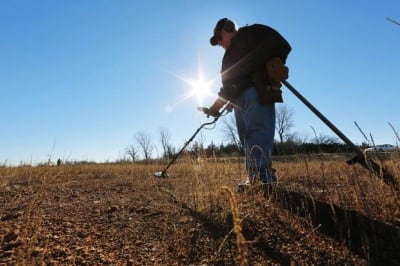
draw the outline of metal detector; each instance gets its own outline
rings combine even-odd
[[[398,188],[398,183],[392,174],[386,169],[382,167],[370,158],[366,158],[364,152],[349,139],[334,125],[321,113],[304,97],[287,81],[282,81],[283,84],[296,96],[316,115],[332,130],[336,133],[339,138],[343,140],[346,144],[350,146],[356,154],[356,156],[346,162],[351,165],[357,163],[359,163],[365,168],[383,180],[384,182],[397,190]]]
[[[216,123],[218,119],[228,111],[228,109],[229,103],[227,103],[220,113],[218,113],[211,122],[207,122],[202,124],[195,132],[188,141],[187,140],[181,149],[172,159],[164,169],[163,171],[154,173],[154,176],[160,178],[167,178],[168,176],[168,171],[167,173],[168,168],[172,165],[181,154],[188,145],[195,137],[200,131],[200,130],[206,126],[212,125],[212,124]],[[208,108],[204,107],[199,107],[198,110],[208,114],[210,113]]]

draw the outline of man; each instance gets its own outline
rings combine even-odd
[[[256,24],[238,29],[233,21],[223,18],[218,21],[214,29],[214,33],[210,40],[212,46],[218,45],[226,50],[222,62],[221,75],[223,87],[219,90],[218,97],[208,110],[208,115],[219,116],[219,111],[226,103],[233,106],[237,129],[240,140],[245,150],[246,164],[246,169],[248,176],[247,180],[239,185],[250,185],[258,177],[263,184],[270,184],[277,181],[276,173],[272,166],[272,161],[271,157],[275,131],[275,102],[283,102],[280,82],[288,78],[288,68],[284,65],[291,48],[288,42],[275,30],[265,25]]]

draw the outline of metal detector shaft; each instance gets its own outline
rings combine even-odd
[[[218,116],[214,117],[214,119],[212,121],[204,123],[200,126],[190,138],[189,140],[185,142],[185,143],[181,149],[171,160],[161,173],[154,174],[157,176],[160,177],[167,177],[167,172],[168,168],[172,165],[185,149],[189,144],[191,142],[192,142],[195,137],[200,131],[200,130],[206,126],[211,125],[217,122],[217,121],[225,112],[227,110],[228,104],[225,105],[225,106],[219,114]]]
[[[395,188],[397,191],[398,183],[392,173],[381,167],[375,162],[369,158],[367,160],[364,154],[360,147],[357,146],[348,138],[334,125],[320,112],[287,81],[282,81],[283,84],[296,96],[316,115],[333,131],[348,145],[350,146],[357,155],[356,157],[346,162],[350,164],[359,163],[365,168],[372,172],[377,176],[382,178],[384,182]]]
[[[304,97],[288,82],[286,81],[282,81],[283,84],[294,94],[317,116],[332,130],[348,145],[360,156],[364,156],[363,151],[357,146],[349,139],[334,125],[320,112]]]

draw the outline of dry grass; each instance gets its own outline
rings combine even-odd
[[[0,255],[0,264],[70,264],[74,265],[117,264],[137,265],[172,264],[281,264],[296,262],[310,264],[362,264],[363,260],[352,254],[339,244],[321,235],[306,221],[280,210],[260,194],[236,194],[236,185],[245,175],[242,164],[237,162],[205,162],[195,163],[183,160],[171,167],[169,179],[155,179],[153,173],[162,169],[164,165],[66,165],[58,167],[0,167],[0,205],[1,217],[0,236],[3,244]],[[399,196],[392,189],[358,166],[348,166],[341,160],[318,159],[299,156],[289,162],[275,162],[274,167],[278,170],[281,184],[291,190],[301,191],[318,199],[352,209],[385,222],[400,224],[400,211]],[[385,162],[398,178],[400,167],[396,157]]]
[[[247,261],[248,252],[248,248],[245,237],[243,236],[242,231],[241,220],[239,215],[239,211],[237,203],[235,196],[231,190],[228,187],[224,186],[222,188],[228,195],[229,200],[232,213],[233,225],[233,231],[235,232],[236,236],[236,243],[238,251],[238,259],[239,265],[248,265],[248,259]]]

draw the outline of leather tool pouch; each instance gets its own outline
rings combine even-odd
[[[265,74],[260,73],[256,73],[252,75],[252,77],[254,84],[257,89],[259,97],[259,103],[262,104],[270,104],[278,102],[283,103],[282,92],[279,87],[272,87],[268,82],[265,77]]]

